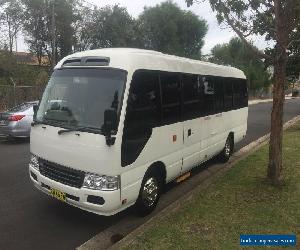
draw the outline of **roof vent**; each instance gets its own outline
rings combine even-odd
[[[62,65],[63,67],[67,66],[108,66],[110,62],[110,58],[108,57],[84,57],[80,58],[71,58],[64,61]]]
[[[108,66],[110,61],[110,58],[106,57],[90,57],[86,58],[84,65],[87,66]]]
[[[69,59],[68,58],[65,62],[64,60],[63,66],[80,66],[81,64],[81,58],[73,58]]]

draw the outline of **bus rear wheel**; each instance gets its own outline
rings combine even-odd
[[[146,173],[146,174],[142,182],[141,188],[139,194],[136,204],[137,211],[140,216],[145,216],[151,213],[155,208],[157,204],[161,194],[162,186],[162,179],[157,173],[150,171],[152,172]]]
[[[234,146],[233,137],[230,135],[229,135],[225,143],[224,149],[222,151],[219,156],[220,161],[224,163],[226,163],[230,158],[232,154],[233,150],[233,144]]]

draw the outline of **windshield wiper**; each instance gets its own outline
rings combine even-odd
[[[71,128],[73,129],[62,129],[58,131],[59,136],[60,135],[64,133],[76,131],[78,130]]]
[[[87,127],[81,126],[83,127],[78,127],[66,129],[62,129],[58,131],[59,136],[60,135],[64,133],[73,132],[79,131],[86,132],[92,132],[96,133],[97,131],[97,133],[101,132],[101,129],[91,127]]]

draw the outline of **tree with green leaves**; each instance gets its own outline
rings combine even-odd
[[[300,79],[300,23],[299,23],[294,33],[293,34],[293,40],[296,41],[292,43],[289,50],[289,56],[288,60],[287,73],[288,77],[294,81]]]
[[[112,6],[106,6],[102,8],[95,8],[93,14],[93,22],[89,24],[90,30],[88,31],[92,33],[91,49],[99,48],[120,47],[130,47],[134,46],[134,41],[135,35],[134,30],[135,20],[131,17],[126,8],[116,5]]]
[[[209,0],[212,9],[216,14],[219,23],[225,23],[230,26],[250,50],[259,58],[266,60],[269,64],[274,65],[273,103],[271,118],[271,130],[269,148],[269,160],[267,176],[273,185],[280,186],[283,180],[282,171],[282,145],[283,123],[283,108],[285,96],[284,91],[286,76],[286,71],[288,59],[288,52],[292,45],[297,42],[293,36],[300,21],[300,1],[290,0]],[[274,41],[275,45],[269,53],[265,53],[255,48],[249,40],[250,35],[259,35],[264,36],[266,40],[270,40]],[[197,1],[194,0],[185,0],[188,6]]]
[[[242,41],[238,38],[233,38],[228,43],[216,45],[211,51],[213,56],[210,59],[211,62],[224,65],[229,65],[241,69],[245,74],[247,78],[249,90],[255,91],[267,88],[269,87],[271,83],[269,74],[266,69],[266,66],[262,60],[256,57]]]
[[[24,28],[26,36],[26,41],[31,51],[32,52],[37,55],[40,64],[43,55],[47,55],[49,59],[52,69],[58,60],[63,57],[72,52],[73,38],[74,31],[73,29],[73,25],[76,21],[75,9],[79,3],[77,0],[22,0],[24,7],[24,13],[25,17]]]
[[[167,1],[153,7],[146,7],[137,20],[138,24],[139,47],[156,50],[169,54],[187,57],[197,59],[199,59],[201,55],[201,49],[204,44],[204,37],[206,34],[208,29],[206,21],[200,18],[191,12],[182,10],[174,3],[170,1]]]
[[[0,29],[3,35],[4,33],[5,35],[4,39],[7,44],[8,44],[9,50],[12,54],[14,46],[16,49],[17,36],[22,27],[22,24],[24,19],[22,7],[22,4],[20,0],[2,0],[4,1],[0,1]]]
[[[95,21],[94,20],[94,14],[97,8],[96,7],[92,5],[88,5],[85,3],[80,3],[78,7],[75,10],[76,21],[74,22],[73,27],[74,32],[73,37],[73,50],[74,52],[83,51],[91,48],[93,44],[94,30],[95,26],[94,25]]]

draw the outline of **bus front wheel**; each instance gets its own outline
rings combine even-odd
[[[162,179],[159,175],[159,174],[154,171],[150,171],[150,172],[146,174],[142,182],[141,188],[139,194],[136,204],[137,211],[140,216],[145,216],[151,213],[155,208],[157,204],[161,194],[162,186]]]

